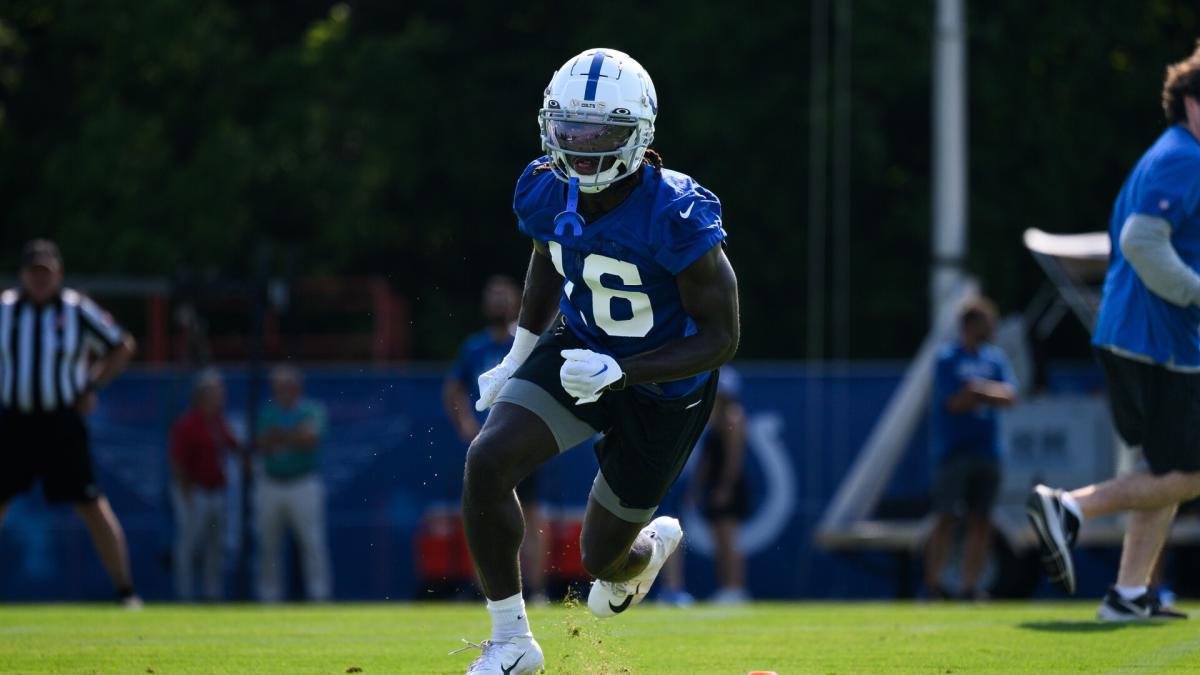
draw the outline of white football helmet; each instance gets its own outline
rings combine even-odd
[[[646,150],[652,141],[657,110],[657,96],[651,77],[640,64],[625,53],[611,49],[589,49],[572,58],[556,71],[545,91],[543,104],[538,117],[542,147],[551,160],[550,166],[557,179],[568,182],[577,177],[579,189],[584,192],[595,193],[632,174],[640,168]]]

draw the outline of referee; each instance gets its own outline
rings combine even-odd
[[[21,254],[19,288],[5,290],[0,298],[0,524],[13,497],[30,489],[39,478],[47,503],[70,503],[86,525],[101,560],[115,586],[121,603],[132,609],[142,605],[133,588],[125,535],[107,499],[101,493],[94,477],[84,416],[96,406],[96,392],[124,370],[136,350],[134,340],[89,298],[63,286],[63,263],[58,247],[52,241],[39,239],[26,243]]]

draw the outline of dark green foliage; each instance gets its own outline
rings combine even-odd
[[[0,254],[14,260],[20,242],[34,234],[58,237],[73,273],[136,275],[210,269],[245,276],[256,240],[297,247],[300,273],[382,274],[413,303],[415,356],[445,358],[476,320],[478,287],[494,271],[521,276],[530,248],[515,229],[510,209],[512,181],[539,150],[534,115],[554,67],[583,47],[605,45],[629,51],[654,74],[662,105],[657,146],[669,166],[689,173],[721,195],[743,293],[744,357],[804,357],[810,5],[778,3],[762,10],[736,3],[608,3],[586,16],[559,2],[491,3],[311,2],[5,0],[0,9]],[[1122,176],[1163,125],[1157,99],[1164,65],[1187,54],[1200,30],[1194,3],[1158,0],[1138,3],[970,3],[971,265],[1006,310],[1019,308],[1042,280],[1018,241],[1025,225],[1076,231],[1102,227]],[[905,357],[924,333],[930,196],[929,121],[932,4],[858,0],[852,9],[852,265],[849,355],[857,357]]]

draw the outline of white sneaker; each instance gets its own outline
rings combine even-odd
[[[614,616],[639,603],[645,598],[662,566],[678,546],[683,536],[679,520],[664,516],[653,520],[642,532],[653,540],[653,549],[649,563],[639,575],[629,580],[621,582],[593,581],[588,598],[588,608],[598,617],[605,618]]]
[[[515,638],[501,642],[486,640],[478,644],[463,639],[467,646],[449,653],[453,655],[472,648],[480,649],[482,653],[470,665],[466,671],[467,675],[518,675],[543,672],[544,656],[542,650],[536,640],[532,636]]]

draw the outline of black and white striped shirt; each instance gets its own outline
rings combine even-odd
[[[110,316],[89,298],[73,290],[64,288],[55,299],[41,306],[35,305],[16,288],[0,292],[0,404],[4,409],[22,413],[51,412],[72,407],[87,385],[90,360],[94,356],[102,356],[123,341],[126,333]]]

